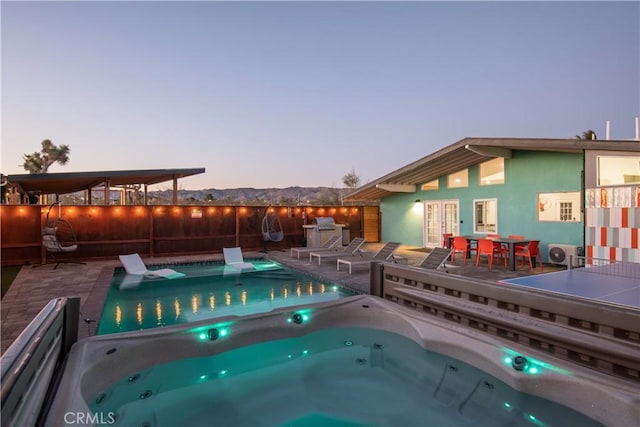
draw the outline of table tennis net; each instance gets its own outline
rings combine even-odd
[[[599,274],[611,276],[617,276],[633,278],[640,280],[640,263],[618,261],[600,258],[586,257],[580,257],[582,262],[580,267],[575,267],[571,268],[571,271],[582,272],[593,274]]]

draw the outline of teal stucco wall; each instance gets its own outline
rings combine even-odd
[[[381,200],[382,226],[382,241],[398,241],[406,245],[423,246],[424,213],[421,204],[416,204],[414,200],[459,200],[460,235],[473,234],[473,203],[474,199],[496,198],[498,202],[497,231],[501,235],[517,234],[541,241],[541,253],[546,261],[547,244],[552,243],[569,244],[583,247],[584,239],[584,216],[577,222],[561,222],[539,221],[537,211],[538,193],[547,192],[580,191],[583,166],[583,154],[522,151],[514,151],[512,159],[505,159],[505,184],[483,186],[479,186],[479,166],[475,165],[469,168],[469,186],[465,188],[448,189],[446,176],[439,178],[439,190],[422,191],[419,184],[417,193],[395,193]]]

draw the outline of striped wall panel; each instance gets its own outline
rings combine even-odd
[[[585,233],[586,255],[591,257],[631,262],[640,262],[640,187],[619,187],[615,188],[607,188],[587,189],[585,196]]]

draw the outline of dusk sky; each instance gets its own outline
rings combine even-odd
[[[354,169],[364,184],[466,137],[500,137],[571,138],[591,128],[604,140],[606,120],[611,120],[611,139],[633,139],[635,117],[640,115],[640,2],[89,2],[1,2],[1,173],[24,174],[22,155],[39,150],[42,139],[71,146],[70,163],[51,166],[50,172],[206,167],[206,173],[179,181],[183,189],[308,186],[342,186],[342,176]]]

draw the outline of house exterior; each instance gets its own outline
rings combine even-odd
[[[432,247],[441,246],[444,234],[465,235],[499,234],[503,236],[520,235],[540,241],[543,260],[547,261],[548,248],[560,245],[575,249],[577,255],[607,259],[640,262],[640,251],[638,247],[638,232],[640,225],[640,141],[558,139],[465,138],[369,183],[346,195],[345,201],[380,201],[381,235],[383,241],[399,241],[409,245]]]

